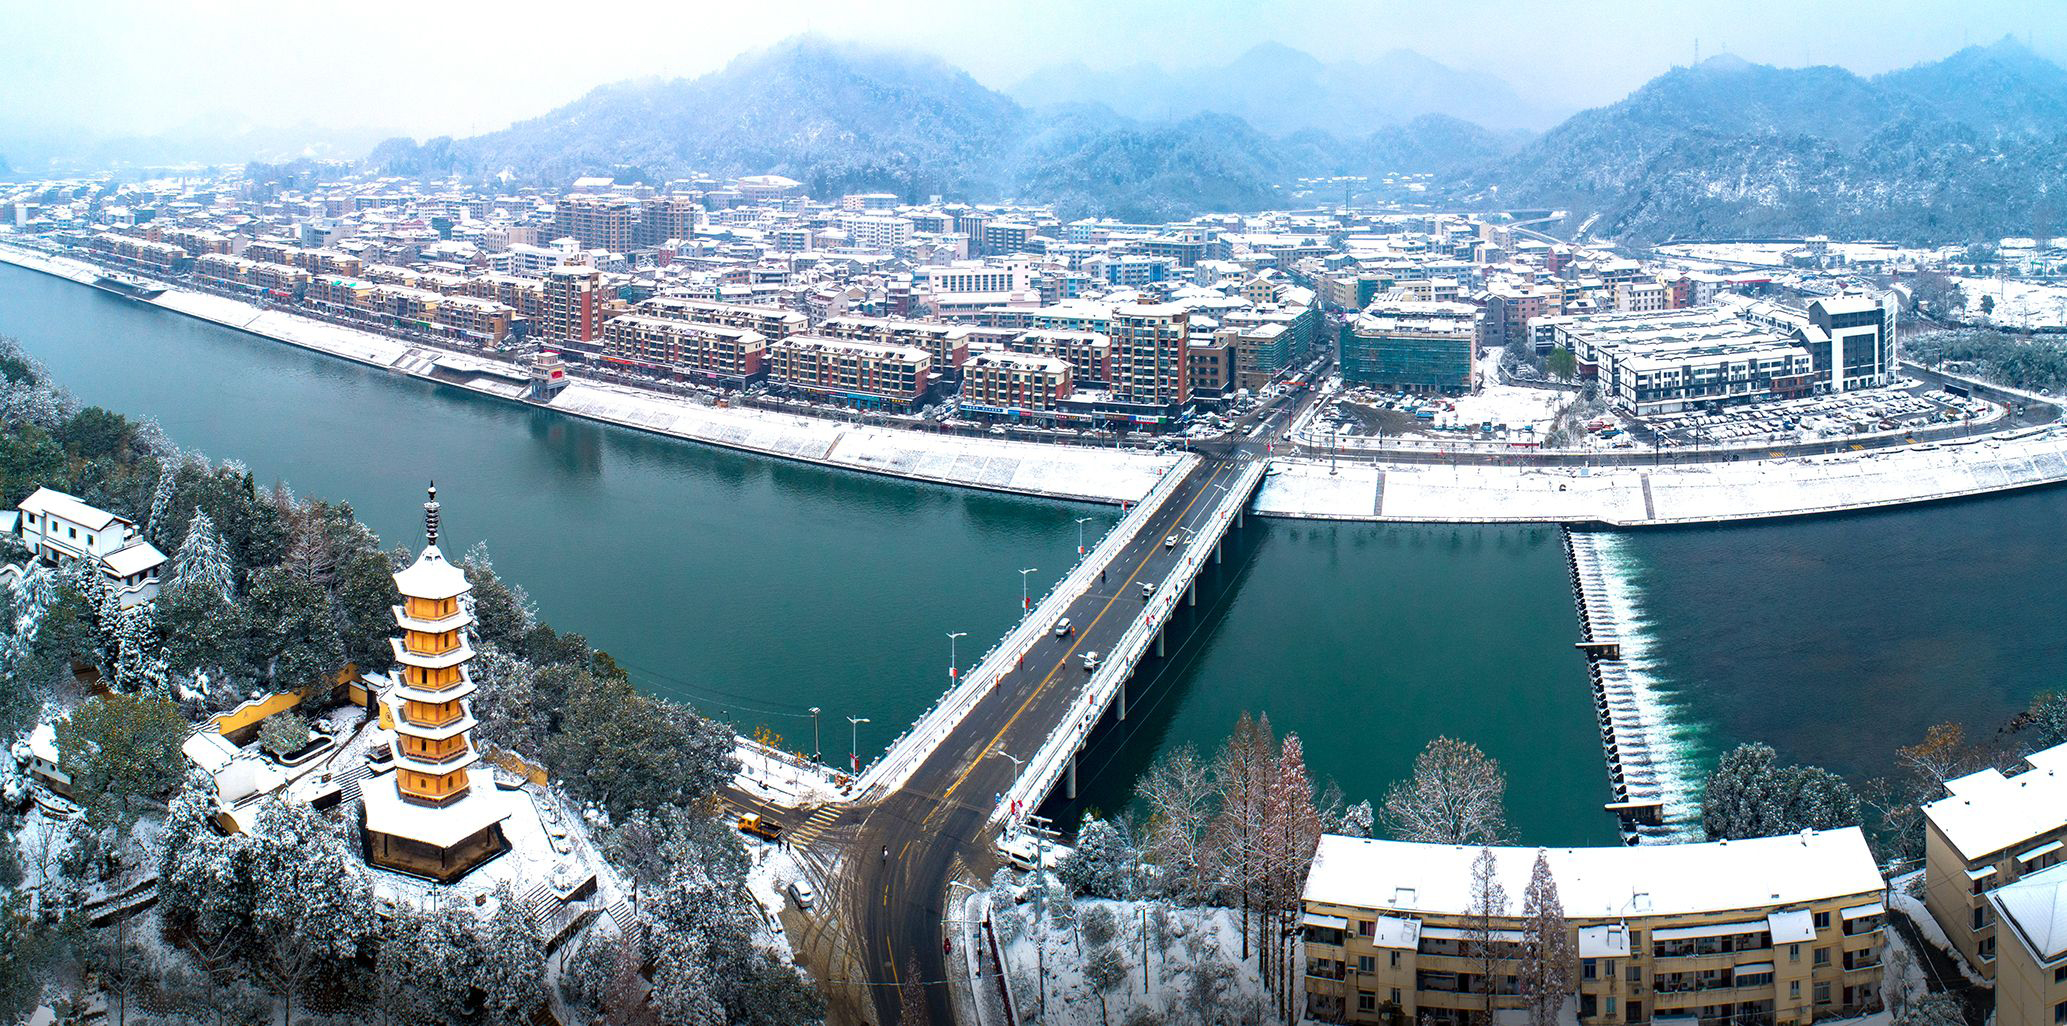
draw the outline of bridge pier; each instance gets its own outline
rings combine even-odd
[[[1187,606],[1196,607],[1196,577],[1187,588]]]
[[[1156,655],[1159,659],[1165,656],[1165,650],[1166,628],[1158,630],[1156,637]]]
[[[1122,679],[1117,690],[1117,719],[1123,721],[1127,718],[1128,698],[1128,679]]]
[[[1065,791],[1065,799],[1074,801],[1078,794],[1078,761],[1076,756],[1072,755],[1067,765]]]
[[[1214,564],[1219,566],[1222,562],[1222,552],[1224,545],[1224,541],[1216,541],[1214,553]]]

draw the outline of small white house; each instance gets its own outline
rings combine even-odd
[[[13,533],[42,560],[55,565],[68,565],[80,559],[92,559],[115,588],[124,609],[150,601],[158,594],[160,569],[166,561],[165,555],[143,538],[132,522],[87,504],[73,496],[47,488],[40,488],[20,503]]]

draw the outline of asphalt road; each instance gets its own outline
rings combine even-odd
[[[1077,712],[1088,673],[1081,663],[1084,652],[1109,652],[1143,608],[1142,582],[1160,585],[1184,550],[1163,545],[1167,537],[1204,520],[1240,467],[1236,460],[1206,459],[1193,469],[1108,567],[1106,578],[1075,598],[1064,613],[1075,627],[1066,637],[1048,631],[1030,649],[1019,668],[977,702],[953,735],[930,754],[903,786],[872,805],[842,812],[815,838],[842,847],[846,853],[834,900],[859,952],[856,961],[877,1024],[952,1023],[942,925],[950,879],[987,880],[997,865],[986,824],[999,797],[1013,782],[1016,766],[1001,753],[1028,760],[1055,726]]]

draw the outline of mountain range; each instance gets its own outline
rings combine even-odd
[[[1221,65],[1171,71],[1148,65],[1099,72],[1076,62],[1043,68],[1007,91],[1016,101],[1035,109],[1073,103],[1103,103],[1126,117],[1149,121],[1176,120],[1203,112],[1238,116],[1265,133],[1280,135],[1307,129],[1358,137],[1429,114],[1452,117],[1497,130],[1542,131],[1567,114],[1525,101],[1508,83],[1489,74],[1456,70],[1410,50],[1395,50],[1368,61],[1323,62],[1309,54],[1277,43],[1264,43]]]
[[[938,59],[800,38],[748,55],[703,78],[621,82],[506,130],[466,139],[387,140],[370,159],[391,174],[513,176],[552,184],[599,172],[656,181],[693,172],[787,174],[821,197],[857,190],[891,190],[906,198],[1051,202],[1066,216],[1101,214],[1143,220],[1286,205],[1285,185],[1301,177],[1433,172],[1442,202],[1598,211],[1596,234],[1651,241],[1670,237],[1823,233],[1920,241],[1961,241],[2049,229],[2067,189],[2067,71],[2009,39],[1869,79],[1836,67],[1776,68],[1726,56],[1666,72],[1617,103],[1575,114],[1535,138],[1512,127],[1535,115],[1509,114],[1501,131],[1455,116],[1513,96],[1500,82],[1397,53],[1366,65],[1328,65],[1282,46],[1257,47],[1215,72],[1176,75],[1139,69],[1071,84],[1066,73],[1038,73],[1006,96]],[[1386,93],[1382,81],[1423,83]]]

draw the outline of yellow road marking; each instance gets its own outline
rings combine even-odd
[[[1087,634],[1095,626],[1117,601],[1117,591],[1065,652],[1064,656],[1012,715],[991,740],[984,745],[969,765],[942,795],[943,802],[951,798],[1028,708],[1048,689],[1056,675],[1066,667]],[[1210,493],[1210,486],[1226,469],[1225,465],[1217,465],[1192,499],[1175,517],[1174,521],[1181,521],[1200,500]],[[1126,579],[1131,581],[1156,554],[1156,545],[1151,544],[1146,553]],[[929,827],[945,809],[944,805],[926,818],[924,825]]]

